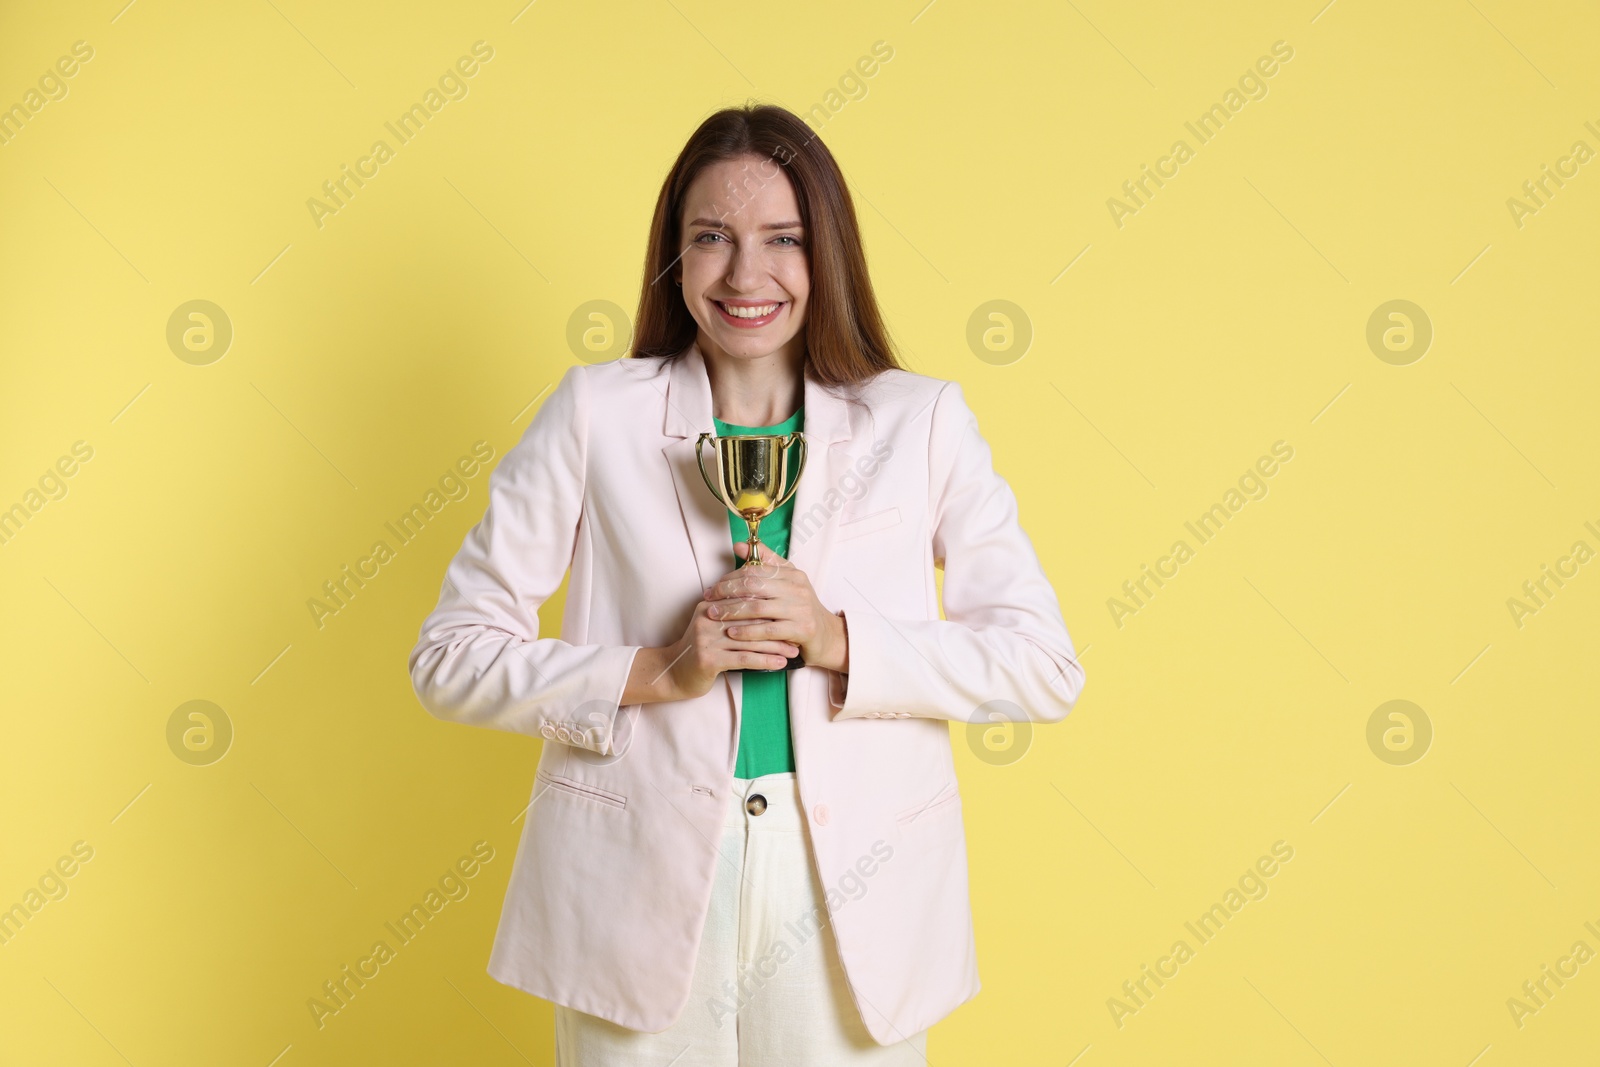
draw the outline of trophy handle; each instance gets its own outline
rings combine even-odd
[[[718,466],[719,477],[715,485],[706,468],[704,457],[704,444],[709,440],[714,440],[714,434],[706,431],[699,436],[696,445],[696,454],[697,462],[704,481],[715,498],[724,504],[729,510],[738,511],[728,500],[720,487],[721,461],[720,453],[714,450],[714,459]]]
[[[785,445],[798,445],[799,466],[803,472],[806,459],[806,441],[802,431],[794,431],[786,437]],[[788,487],[782,497],[774,506],[774,511],[789,501],[797,491],[799,483],[798,476]],[[787,472],[785,467],[785,477]]]

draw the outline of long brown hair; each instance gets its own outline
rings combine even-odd
[[[695,341],[699,329],[673,279],[671,270],[682,254],[680,223],[687,190],[705,166],[753,154],[764,157],[762,166],[771,174],[773,165],[782,167],[794,189],[806,238],[811,285],[804,328],[807,372],[825,385],[858,384],[885,369],[901,367],[882,320],[868,272],[855,210],[843,176],[829,150],[804,121],[783,107],[751,103],[714,112],[691,134],[661,188],[651,225],[633,349],[636,358],[673,358]]]

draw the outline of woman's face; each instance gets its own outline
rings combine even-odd
[[[699,325],[699,346],[706,357],[751,360],[778,354],[799,363],[804,354],[804,319],[809,291],[809,260],[797,199],[786,173],[774,160],[753,155],[706,166],[693,181],[686,196],[680,226],[684,247],[676,269],[686,307]]]

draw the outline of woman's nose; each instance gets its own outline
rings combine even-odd
[[[766,274],[765,265],[759,249],[744,248],[735,250],[730,266],[727,280],[730,287],[742,291],[752,291],[760,285]]]

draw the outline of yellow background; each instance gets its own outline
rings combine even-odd
[[[809,110],[881,39],[895,54],[820,127],[856,193],[876,285],[911,369],[963,383],[1057,590],[1089,679],[1074,715],[989,763],[956,727],[984,992],[931,1032],[933,1064],[1566,1064],[1594,1055],[1600,963],[1590,962],[1519,1028],[1505,1002],[1600,924],[1595,722],[1600,563],[1590,562],[1519,628],[1505,602],[1600,523],[1594,322],[1600,162],[1590,162],[1520,228],[1505,203],[1600,123],[1591,5],[1453,2],[1183,5],[911,3],[738,7],[702,3],[214,4],[111,0],[7,6],[0,16],[0,104],[15,102],[79,39],[95,54],[0,152],[0,508],[16,504],[79,439],[95,453],[0,552],[0,648],[5,649],[0,907],[17,902],[80,839],[95,854],[0,952],[0,1062],[22,1064],[551,1063],[551,1007],[484,974],[540,740],[437,723],[413,699],[404,663],[448,560],[483,509],[485,473],[320,630],[305,604],[481,438],[501,457],[569,364],[568,318],[593,299],[635,308],[650,210],[671,158],[706,113],[751,97]],[[470,890],[319,1031],[305,1003],[480,839],[497,850]],[[479,39],[495,57],[321,229],[305,205]],[[1136,1014],[1117,1025],[1107,1004],[1280,839],[1295,857]],[[1280,439],[1295,457],[1121,627],[1107,604]],[[181,763],[166,740],[173,710],[197,698],[221,706],[235,730],[227,755],[206,767]],[[1367,347],[1368,317],[1395,298],[1424,308],[1435,334],[1423,359],[1397,367]],[[221,306],[235,334],[223,358],[197,367],[167,346],[168,317],[195,298]],[[1395,698],[1423,708],[1434,736],[1420,761],[1392,766],[1367,746],[1368,717]],[[1034,335],[1022,358],[983,360],[966,344],[969,316],[995,298],[1021,307]],[[1208,145],[1184,130],[1279,40],[1294,54]],[[1182,137],[1196,155],[1120,229],[1105,202]]]

